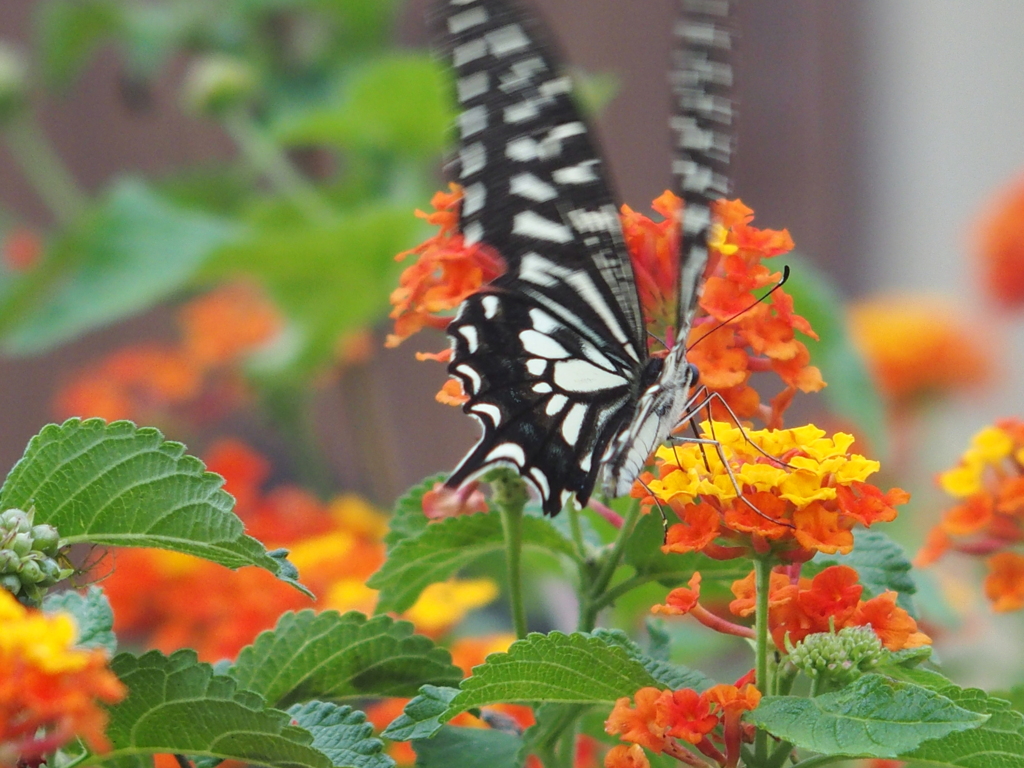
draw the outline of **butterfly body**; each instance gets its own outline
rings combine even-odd
[[[468,400],[463,409],[479,421],[483,435],[446,481],[454,487],[496,465],[513,466],[539,493],[545,513],[556,515],[573,495],[585,504],[602,474],[605,492],[618,496],[628,491],[651,451],[664,441],[685,413],[696,374],[679,345],[664,358],[650,357],[639,297],[617,209],[589,130],[574,101],[571,81],[563,74],[538,24],[505,0],[444,0],[441,5],[442,51],[453,64],[459,108],[459,149],[452,167],[463,192],[459,226],[467,245],[482,243],[498,251],[507,266],[504,274],[464,301],[448,328],[452,351],[449,373],[459,379]],[[706,197],[720,177],[705,174],[706,162],[680,167],[681,189],[693,215],[682,235],[685,260],[680,270],[680,329],[685,340],[708,256],[704,241],[710,219]],[[679,144],[696,141],[716,152],[721,143],[684,115]],[[681,87],[693,89],[692,76]]]

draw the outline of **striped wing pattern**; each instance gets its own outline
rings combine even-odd
[[[649,358],[640,304],[613,197],[588,130],[573,100],[571,81],[561,72],[539,27],[506,0],[442,0],[438,19],[442,50],[455,70],[459,142],[451,173],[463,188],[460,228],[468,242],[485,242],[504,257],[508,272],[463,303],[448,329],[453,352],[448,371],[460,380],[469,399],[463,409],[480,421],[483,435],[446,482],[453,488],[496,465],[511,465],[539,492],[545,513],[556,515],[574,493],[580,504],[587,501],[603,468],[615,465],[613,488],[629,487],[650,452],[678,421],[693,378],[683,350],[676,352],[668,380],[661,360]],[[688,204],[702,205],[707,220],[708,200],[686,190],[695,185],[693,169],[682,168],[692,130],[680,130],[679,176]],[[699,271],[684,271],[693,284],[685,295],[693,303],[707,257],[706,245]],[[681,105],[688,105],[691,94],[679,85],[676,92]],[[694,229],[703,243],[708,226]]]

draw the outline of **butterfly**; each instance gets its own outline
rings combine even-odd
[[[459,380],[468,399],[463,409],[480,423],[483,434],[445,482],[455,488],[495,466],[511,466],[539,493],[544,513],[554,516],[573,498],[585,506],[600,477],[607,496],[626,495],[651,454],[695,407],[691,391],[698,373],[686,358],[685,341],[696,311],[707,263],[712,201],[729,193],[728,168],[733,148],[730,50],[733,46],[728,0],[682,0],[687,13],[674,31],[678,42],[671,79],[677,109],[670,122],[677,142],[672,175],[686,211],[682,222],[676,336],[680,341],[663,357],[650,355],[640,301],[616,205],[590,130],[576,103],[571,79],[564,73],[539,23],[508,0],[442,0],[440,50],[454,69],[459,143],[451,168],[463,191],[459,225],[467,244],[491,245],[505,260],[507,271],[462,303],[447,329],[452,349],[448,372]]]

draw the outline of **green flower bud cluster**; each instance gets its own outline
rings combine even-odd
[[[34,510],[28,512],[13,508],[0,513],[0,586],[13,594],[25,605],[38,607],[47,589],[72,573],[70,569],[62,569],[58,562],[59,533],[55,527],[46,524],[33,525]]]
[[[829,682],[842,686],[851,683],[865,672],[878,666],[885,658],[887,653],[872,628],[856,626],[844,628],[836,632],[810,634],[794,647],[787,641],[788,661],[811,678],[826,678]]]
[[[258,90],[258,78],[253,68],[246,61],[225,55],[210,55],[194,61],[187,72],[183,88],[183,100],[186,107],[194,113],[216,116],[249,102]]]

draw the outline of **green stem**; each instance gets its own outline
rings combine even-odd
[[[222,124],[236,143],[248,163],[259,173],[264,176],[277,191],[286,197],[312,222],[325,223],[335,218],[335,213],[324,201],[313,185],[298,171],[281,149],[256,123],[248,113],[242,110],[236,110],[225,114]]]
[[[766,693],[770,690],[768,676],[768,618],[771,563],[767,558],[755,560],[756,586],[756,686],[760,692]],[[756,765],[764,765],[767,758],[767,733],[759,729],[755,736],[754,748]]]
[[[581,602],[579,625],[579,631],[588,632],[592,630],[596,624],[597,615],[604,604],[605,593],[612,578],[620,563],[626,543],[640,516],[640,509],[639,500],[634,500],[627,515],[607,557],[593,581],[590,589],[584,594],[584,598]]]
[[[502,469],[494,472],[487,478],[494,490],[493,499],[500,513],[504,537],[510,605],[516,636],[521,639],[527,635],[527,621],[523,597],[521,560],[523,527],[523,511],[527,497],[525,487],[521,478],[511,471]]]
[[[612,604],[621,597],[630,591],[660,578],[664,578],[664,574],[645,574],[631,577],[613,587],[607,591],[601,596],[592,601],[595,609],[599,611]]]
[[[575,727],[569,727],[561,734],[559,742],[558,757],[558,765],[564,768],[573,768],[575,761],[575,746],[576,736]],[[574,722],[569,725],[574,726]]]
[[[781,768],[789,757],[793,749],[793,744],[789,742],[783,741],[776,748],[771,755],[765,768]]]
[[[844,756],[826,755],[817,755],[796,763],[792,768],[813,768],[848,759]]]
[[[88,197],[79,187],[66,166],[46,139],[38,123],[31,117],[27,115],[11,122],[7,127],[5,134],[9,149],[20,169],[61,226],[67,228],[83,215],[88,205]]]
[[[580,521],[580,512],[573,503],[568,510],[569,520],[572,538],[580,561],[585,560],[586,556],[585,546]]]

